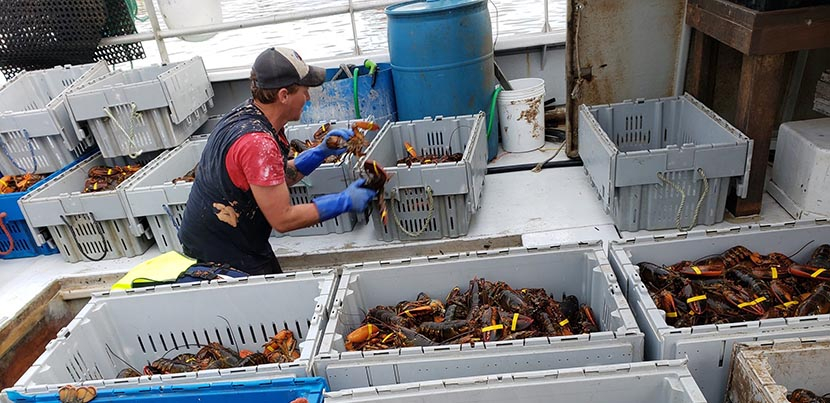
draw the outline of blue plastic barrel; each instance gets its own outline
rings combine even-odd
[[[486,0],[428,0],[424,1],[412,1],[388,7],[386,11],[388,18],[388,43],[397,103],[398,120],[410,120],[439,115],[448,116],[466,115],[484,111],[488,113],[496,82],[494,71],[494,59],[491,24]],[[488,159],[494,158],[498,150],[498,130],[494,130],[488,141]],[[493,127],[498,128],[498,122],[494,120]]]
[[[310,101],[304,108],[301,118],[300,123],[309,124],[335,120],[348,120],[356,118],[354,100],[354,84],[352,78],[346,78],[342,72],[337,80],[331,80],[340,69],[327,69],[327,80],[322,86],[310,88]],[[382,126],[386,121],[397,121],[396,106],[391,65],[387,63],[379,63],[377,69],[377,77],[373,79],[367,67],[358,66],[358,105],[361,118],[374,117],[374,121]]]

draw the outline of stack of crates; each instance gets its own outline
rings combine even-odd
[[[42,179],[30,187],[27,191],[4,194],[0,194],[0,259],[8,259],[30,257],[41,255],[51,255],[59,252],[54,242],[41,231],[36,233],[46,241],[39,245],[35,238],[35,233],[30,229],[18,204],[18,200],[65,171],[71,168],[91,154],[91,151],[60,170]]]
[[[517,402],[538,403],[555,401],[572,402],[604,402],[627,403],[655,402],[702,403],[706,401],[682,360],[595,366],[554,370],[507,373],[483,376],[467,377],[334,391],[324,394],[326,403],[388,402],[403,403],[486,402]]]
[[[20,200],[21,205],[30,228],[47,228],[65,260],[72,263],[81,260],[94,261],[136,256],[144,253],[152,244],[152,230],[145,219],[135,219],[125,193],[126,183],[122,183],[113,189],[81,194],[89,169],[94,167],[136,164],[146,165],[165,150],[179,146],[207,120],[207,109],[212,106],[213,91],[201,58],[196,57],[185,62],[141,68],[127,71],[115,71],[84,83],[69,91],[66,96],[72,118],[76,123],[87,125],[100,149],[99,153],[91,157]],[[147,169],[143,168],[136,175]]]
[[[348,265],[343,270],[319,353],[313,362],[315,374],[326,378],[332,390],[421,382],[475,375],[484,375],[607,364],[617,364],[641,361],[643,353],[643,338],[599,242],[574,245],[562,245],[533,249],[518,248],[428,257],[415,257],[405,260]],[[523,287],[544,289],[556,298],[565,293],[575,296],[593,309],[600,331],[593,333],[459,344],[400,348],[371,351],[346,351],[345,344],[347,335],[361,326],[366,312],[379,305],[393,305],[403,300],[413,300],[421,292],[436,298],[444,298],[456,285],[463,291],[476,276],[493,282],[503,281],[518,290]]]
[[[243,381],[255,381],[266,384],[280,378],[300,378],[310,376],[310,361],[316,351],[326,322],[336,281],[334,270],[262,276],[209,282],[178,284],[96,294],[69,324],[46,346],[46,350],[12,387],[3,391],[11,397],[25,396],[29,401],[51,396],[66,384],[94,386],[103,397],[131,393],[136,389],[192,390],[203,399],[211,397],[213,386],[236,385]],[[131,366],[139,371],[147,364],[163,357],[170,358],[183,353],[196,353],[202,347],[215,342],[235,351],[261,352],[264,344],[282,330],[292,330],[301,356],[292,362],[263,364],[254,366],[195,371],[173,374],[116,378],[120,371]],[[212,388],[196,385],[210,383]]]
[[[687,94],[679,97],[630,101],[615,104],[579,107],[579,150],[585,169],[598,193],[606,213],[610,214],[618,229],[622,231],[654,230],[676,228],[683,232],[698,224],[709,225],[722,221],[731,181],[736,179],[738,196],[746,197],[752,147],[753,142],[727,122],[691,96]]]
[[[399,240],[403,241],[451,238],[467,235],[473,214],[480,208],[487,160],[487,143],[484,113],[474,115],[395,122],[385,125],[375,142],[368,148],[365,160],[375,161],[384,168],[389,179],[385,186],[383,194],[387,211],[387,223],[383,222],[378,204],[374,203],[372,218],[377,239],[387,241]],[[407,143],[420,155],[448,155],[461,152],[463,158],[457,162],[398,164],[400,160],[408,155]]]
[[[760,254],[783,253],[804,265],[817,245],[830,243],[830,220],[814,220],[747,228],[737,227],[729,230],[697,231],[671,236],[643,237],[612,242],[609,247],[609,258],[639,325],[645,336],[645,360],[663,360],[687,358],[689,370],[700,386],[709,402],[718,403],[724,401],[734,345],[741,342],[826,335],[830,332],[830,315],[762,319],[735,323],[711,324],[677,328],[667,324],[665,312],[656,306],[640,276],[637,264],[644,261],[660,265],[671,265],[683,260],[694,261],[702,257],[719,255],[738,244]]]
[[[51,69],[20,73],[0,89],[0,170],[8,175],[30,173],[49,174],[57,171],[79,158],[93,143],[92,139],[86,137],[78,124],[72,118],[66,99],[67,93],[90,81],[107,74],[108,70],[104,61],[93,64],[59,67]]]
[[[116,71],[80,86],[69,93],[67,98],[74,120],[78,122],[86,122],[105,158],[113,158],[125,156],[136,156],[142,153],[176,147],[208,120],[207,110],[213,105],[212,99],[214,94],[201,57],[195,57],[185,62],[173,63],[161,66],[152,66],[126,71]]]
[[[85,137],[79,125],[71,117],[65,95],[75,88],[108,72],[105,62],[92,64],[57,67],[49,69],[21,73],[0,88],[0,170],[10,176],[23,175],[30,173],[48,175],[24,192],[0,194],[0,241],[0,259],[8,259],[53,254],[59,252],[53,243],[36,242],[36,235],[45,239],[49,238],[38,232],[33,232],[27,224],[18,204],[19,199],[80,161],[94,144],[94,139]]]

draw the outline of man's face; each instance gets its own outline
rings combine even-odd
[[[290,115],[289,120],[292,121],[299,121],[305,104],[310,98],[309,91],[309,87],[304,86],[300,86],[298,90],[292,94],[288,95],[287,109],[288,109]]]

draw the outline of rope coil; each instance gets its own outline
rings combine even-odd
[[[103,255],[99,258],[92,258],[87,255],[77,238],[77,235],[72,224],[69,223],[67,219],[64,215],[60,215],[61,219],[70,230],[70,234],[73,240],[78,247],[78,249],[83,257],[90,261],[96,262],[104,259],[107,255],[108,249],[103,227],[101,223],[94,218],[94,214],[90,212],[86,214],[88,214],[90,218],[95,224],[98,230],[98,234],[100,235],[103,249]]]
[[[143,153],[143,149],[140,149],[135,140],[135,122],[141,118],[141,113],[137,111],[137,105],[131,102],[130,107],[131,108],[129,121],[130,123],[130,129],[129,134],[112,113],[110,107],[103,107],[104,111],[114,124],[127,139],[132,150],[139,149],[136,152],[129,154],[129,158],[136,159]]]
[[[428,228],[429,224],[433,217],[434,213],[434,201],[431,188],[426,185],[425,190],[427,196],[428,208],[428,215],[424,218],[420,229],[416,231],[411,232],[405,229],[397,215],[397,208],[393,206],[392,211],[393,218],[400,231],[413,238],[416,238],[422,234]],[[402,202],[393,194],[392,200],[397,201],[399,206]]]
[[[32,173],[36,173],[38,169],[38,164],[37,159],[35,155],[33,141],[28,132],[25,128],[20,130],[27,141],[27,143],[33,162],[33,166]],[[6,143],[0,140],[0,147],[4,154],[17,169],[23,174],[30,172],[17,163],[17,162],[11,154]]]
[[[709,187],[708,180],[702,168],[698,168],[696,171],[702,179],[704,188],[695,208],[693,217],[689,226],[685,229],[681,224],[681,218],[685,203],[686,198],[686,194],[683,189],[660,172],[656,173],[658,178],[665,183],[673,187],[681,196],[681,201],[677,211],[675,222],[676,228],[681,232],[687,232],[693,228],[697,224],[698,216],[704,200],[709,191]]]

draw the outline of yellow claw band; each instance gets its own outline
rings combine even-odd
[[[691,268],[696,274],[701,275],[702,273],[698,266],[691,266]]]
[[[481,331],[483,332],[487,332],[496,330],[500,330],[504,328],[503,324],[496,324],[498,325],[494,325],[482,328]]]
[[[367,327],[369,333],[371,334],[373,331],[372,329],[372,325],[370,324],[368,324]]]
[[[670,318],[674,318],[678,316],[677,312],[667,312],[665,316]]]
[[[689,303],[690,303],[707,299],[706,295],[700,295],[694,297],[688,298],[686,302]]]
[[[789,301],[784,303],[783,306],[786,307],[787,307],[798,304],[800,302],[793,300],[795,301]]]
[[[570,320],[566,319],[559,322],[560,327],[561,326],[564,326],[568,324]]]
[[[777,279],[778,277],[777,266],[772,266],[771,269],[772,275],[772,279]]]
[[[766,301],[766,297],[759,297],[752,301],[746,302],[739,304],[738,305],[738,309],[743,308],[747,306],[753,306],[761,302]]]
[[[517,322],[519,315],[518,313],[514,313],[512,321],[511,330],[511,331],[515,331],[516,329]]]
[[[111,175],[112,174],[112,170],[110,167],[107,171],[107,175]]]
[[[392,336],[393,336],[394,333],[390,333],[382,339],[383,344],[384,343]]]
[[[826,271],[827,270],[822,268],[820,269],[819,269],[811,275],[812,278],[816,278],[822,273]]]
[[[411,318],[415,317],[408,311],[410,310],[405,310],[407,311],[402,312]]]

